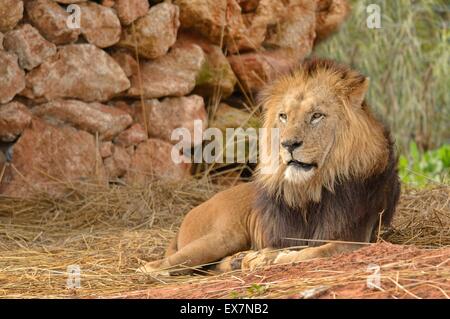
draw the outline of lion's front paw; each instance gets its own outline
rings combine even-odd
[[[149,262],[147,263],[143,266],[137,269],[136,272],[147,274],[150,274],[154,276],[170,276],[170,275],[169,271],[164,269],[164,260],[156,260],[158,261]]]
[[[259,268],[273,264],[273,262],[275,258],[277,253],[269,249],[264,249],[260,251],[254,251],[250,252],[243,257],[241,267],[242,270],[246,271],[250,270],[251,271],[256,270],[254,269]]]
[[[292,251],[280,252],[276,257],[274,261],[274,264],[285,264],[298,262],[324,257],[321,250],[317,247],[309,247],[311,248],[306,248],[300,251]]]

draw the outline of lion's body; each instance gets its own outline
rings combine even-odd
[[[143,267],[144,272],[181,265],[191,267],[221,261],[216,269],[223,271],[241,268],[250,268],[270,263],[283,263],[328,256],[360,247],[354,242],[369,242],[381,219],[384,224],[389,224],[394,213],[400,190],[396,167],[396,158],[388,130],[373,116],[363,98],[368,86],[367,80],[354,70],[324,60],[306,62],[299,71],[272,84],[265,92],[265,128],[279,128],[281,137],[281,164],[275,165],[271,162],[259,165],[259,172],[253,182],[239,185],[219,193],[187,214],[174,241],[163,260],[150,263]],[[278,252],[273,250],[294,246],[311,246],[303,250]],[[261,174],[262,168],[272,168],[272,174]],[[241,253],[251,249],[256,251]]]

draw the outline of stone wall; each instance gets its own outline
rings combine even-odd
[[[310,54],[315,42],[335,31],[350,11],[345,0],[175,0],[171,1],[125,0],[88,1],[84,0],[0,0],[0,194],[12,196],[26,196],[35,190],[57,195],[62,193],[61,182],[95,179],[101,182],[144,183],[149,175],[179,180],[190,175],[190,166],[186,164],[175,165],[170,158],[171,147],[170,132],[177,127],[193,128],[193,120],[201,120],[207,128],[207,105],[210,98],[219,96],[222,100],[241,91],[256,92],[269,80],[287,71]]]

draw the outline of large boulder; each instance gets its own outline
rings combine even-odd
[[[187,163],[182,163],[176,164],[173,160],[171,155],[172,149],[172,145],[162,140],[152,138],[140,144],[139,144],[131,160],[131,164],[130,168],[125,176],[127,183],[132,184],[145,185],[149,180],[157,178],[173,180],[180,180],[190,177],[190,172],[191,164]]]
[[[185,128],[189,130],[192,142],[194,142],[194,121],[198,120],[202,121],[202,130],[206,129],[208,117],[205,108],[204,102],[202,97],[195,95],[184,97],[166,98],[161,101],[154,99],[145,101],[145,114],[147,122],[147,127],[150,137],[155,137],[171,143],[176,143],[179,141],[171,141],[171,135],[174,130],[178,128]],[[140,103],[136,101],[135,106],[138,110],[135,116],[140,123],[144,123]],[[185,145],[188,147],[192,145]]]
[[[179,36],[174,46],[175,47],[189,47],[195,44],[201,47],[201,48],[205,54],[206,60],[196,78],[196,81],[194,93],[207,97],[227,97],[232,94],[237,80],[227,59],[219,46],[212,44],[207,40],[205,38],[190,32],[182,32]]]
[[[349,5],[346,0],[317,0],[316,19],[316,41],[319,41],[327,37],[331,34],[338,30],[339,27],[345,20],[348,17],[351,10]]]
[[[25,73],[19,66],[18,62],[18,58],[15,54],[7,52],[0,50],[0,104],[7,103],[13,99],[16,94],[22,91],[25,87]]]
[[[141,64],[141,80],[138,74],[134,74],[131,78],[131,87],[128,91],[128,95],[134,97],[138,97],[142,94],[144,98],[156,98],[168,96],[183,96],[190,93],[194,88],[196,84],[196,79],[205,61],[205,56],[201,48],[195,44],[187,47],[176,48],[172,49],[167,55],[154,60],[143,61]],[[142,90],[140,85],[142,82]]]
[[[14,101],[7,104],[0,105],[0,141],[5,142],[11,142],[15,140],[31,122],[32,116],[31,112],[29,111],[27,107],[20,103]]]
[[[257,92],[269,82],[277,77],[281,75],[286,74],[296,66],[300,60],[296,54],[286,50],[278,49],[278,50],[259,52],[251,52],[243,54],[229,56],[228,59],[234,72],[238,78],[244,91]]]
[[[70,182],[83,181],[104,180],[105,173],[101,158],[97,149],[94,137],[88,133],[68,126],[56,127],[34,118],[29,127],[25,129],[17,142],[13,145],[11,165],[8,165],[0,185],[0,194],[10,196],[27,197],[36,192],[46,192],[54,196],[63,195],[66,190],[65,183]]]
[[[177,6],[165,2],[154,6],[150,9],[146,15],[138,19],[135,23],[124,30],[123,34],[118,46],[127,48],[133,50],[137,49],[140,55],[149,59],[153,59],[166,54],[170,47],[175,43],[179,26],[179,10]]]
[[[25,5],[27,16],[32,25],[37,28],[42,35],[48,40],[56,44],[66,44],[74,42],[78,39],[80,33],[80,29],[70,28],[67,23],[70,14],[54,1],[48,0],[28,0]]]
[[[13,29],[17,24],[23,17],[24,6],[22,0],[2,0],[0,3],[0,31],[5,32]]]
[[[32,109],[33,113],[38,116],[57,123],[67,123],[77,128],[85,130],[93,134],[98,134],[101,140],[110,140],[132,124],[132,119],[130,115],[116,108],[95,102],[91,103],[86,103],[76,100],[56,100],[45,104],[38,105]]]
[[[4,41],[4,46],[6,50],[13,52],[18,56],[20,66],[25,69],[30,70],[38,66],[46,59],[56,53],[56,46],[41,36],[37,29],[36,29],[29,24],[24,24],[18,28],[7,33],[6,33]]]
[[[104,48],[111,46],[117,43],[120,39],[122,29],[121,28],[120,20],[112,9],[92,2],[87,2],[85,3],[80,3],[79,6],[81,10],[81,33],[89,43],[96,45],[97,47]]]
[[[149,4],[148,0],[115,0],[114,7],[123,26],[124,25],[130,25],[134,21],[139,18],[143,16],[148,12],[149,8]]]
[[[27,83],[27,89],[24,95],[30,98],[44,98],[48,100],[60,98],[77,98],[88,102],[93,101],[104,101],[108,100],[129,88],[130,83],[124,72],[118,64],[107,53],[93,45],[89,44],[75,44],[61,47],[57,54],[30,72],[26,77]]]

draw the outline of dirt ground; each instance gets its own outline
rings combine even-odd
[[[449,298],[450,292],[450,248],[432,249],[419,249],[415,247],[380,243],[363,248],[355,252],[330,258],[304,262],[293,265],[272,266],[249,273],[236,272],[211,278],[199,278],[186,283],[164,284],[149,289],[111,296],[113,298],[245,298],[253,297],[267,298]],[[376,280],[371,280],[378,273],[380,277],[379,288],[373,286],[377,284]],[[373,288],[368,288],[368,281],[371,282]]]

